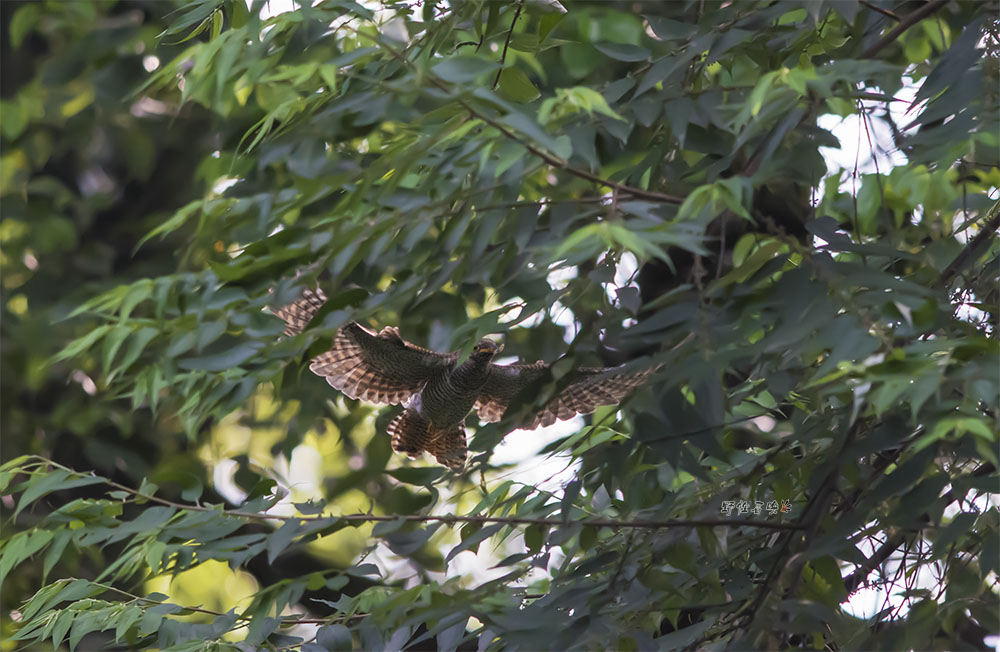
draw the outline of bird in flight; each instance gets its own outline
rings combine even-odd
[[[491,362],[503,347],[490,339],[480,339],[467,360],[460,362],[459,352],[442,353],[423,348],[402,339],[396,327],[386,327],[376,334],[354,321],[342,325],[334,339],[332,348],[311,360],[310,369],[348,397],[380,404],[401,404],[405,409],[388,424],[387,428],[393,450],[416,458],[426,450],[441,464],[457,472],[464,468],[468,452],[464,424],[466,416],[474,409],[482,421],[499,422],[514,399],[529,387],[538,387],[550,366],[542,362],[501,365]],[[550,399],[521,427],[528,429],[551,425],[558,420],[591,413],[598,407],[618,404],[628,393],[645,382],[657,367],[634,370],[623,367],[585,368],[576,369],[571,383]],[[296,300],[272,311],[286,322],[285,334],[290,337],[301,333],[327,300],[321,289],[307,290]]]

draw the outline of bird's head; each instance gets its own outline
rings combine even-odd
[[[473,357],[485,358],[486,360],[490,360],[502,350],[503,346],[495,341],[486,338],[482,338],[473,348]]]

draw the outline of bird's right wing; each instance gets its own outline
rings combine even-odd
[[[652,367],[636,370],[621,366],[608,368],[580,368],[574,372],[576,379],[545,404],[523,428],[528,429],[551,425],[558,420],[569,419],[578,414],[590,414],[599,406],[616,405],[633,390],[643,384],[658,367]],[[494,422],[502,418],[511,400],[540,377],[548,366],[543,362],[531,364],[493,365],[489,379],[483,388],[475,406],[479,417],[485,421]]]
[[[386,327],[376,334],[355,322],[349,322],[340,328],[331,349],[311,360],[310,368],[314,373],[325,378],[329,384],[349,397],[378,403],[397,404],[405,402],[414,394],[419,392],[430,378],[453,367],[458,358],[456,353],[443,354],[411,344],[402,339],[396,327]],[[293,335],[301,332],[327,300],[321,291],[307,290],[298,300],[275,311],[277,315],[286,321],[286,333]]]
[[[542,376],[550,366],[542,362],[537,362],[532,364],[518,363],[507,365],[491,365],[489,378],[482,388],[474,406],[480,419],[489,422],[497,422],[501,420],[512,399]]]

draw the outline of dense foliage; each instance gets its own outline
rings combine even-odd
[[[303,2],[281,11],[261,0],[111,2],[2,3],[2,431],[2,648],[132,649],[678,649],[682,648],[987,649],[986,637],[1000,635],[997,607],[1000,542],[997,459],[1000,359],[997,345],[1000,157],[997,5],[972,0],[687,2]],[[606,409],[557,433],[510,434],[505,445],[528,450],[516,466],[493,455],[511,424],[468,423],[473,459],[464,475],[392,453],[384,432],[393,411],[343,398],[306,368],[347,319],[394,326],[419,345],[468,353],[480,335],[502,334],[506,352],[528,361],[561,359],[536,402],[570,379],[571,367],[651,358],[664,367],[619,410]],[[318,283],[332,299],[303,335],[281,338],[282,322],[266,311]],[[568,467],[556,484],[524,480],[548,458]]]

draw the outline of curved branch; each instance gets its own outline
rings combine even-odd
[[[943,7],[950,0],[929,0],[926,4],[899,20],[898,24],[875,43],[864,51],[860,58],[865,59],[872,58],[884,48],[896,40],[910,27]]]

